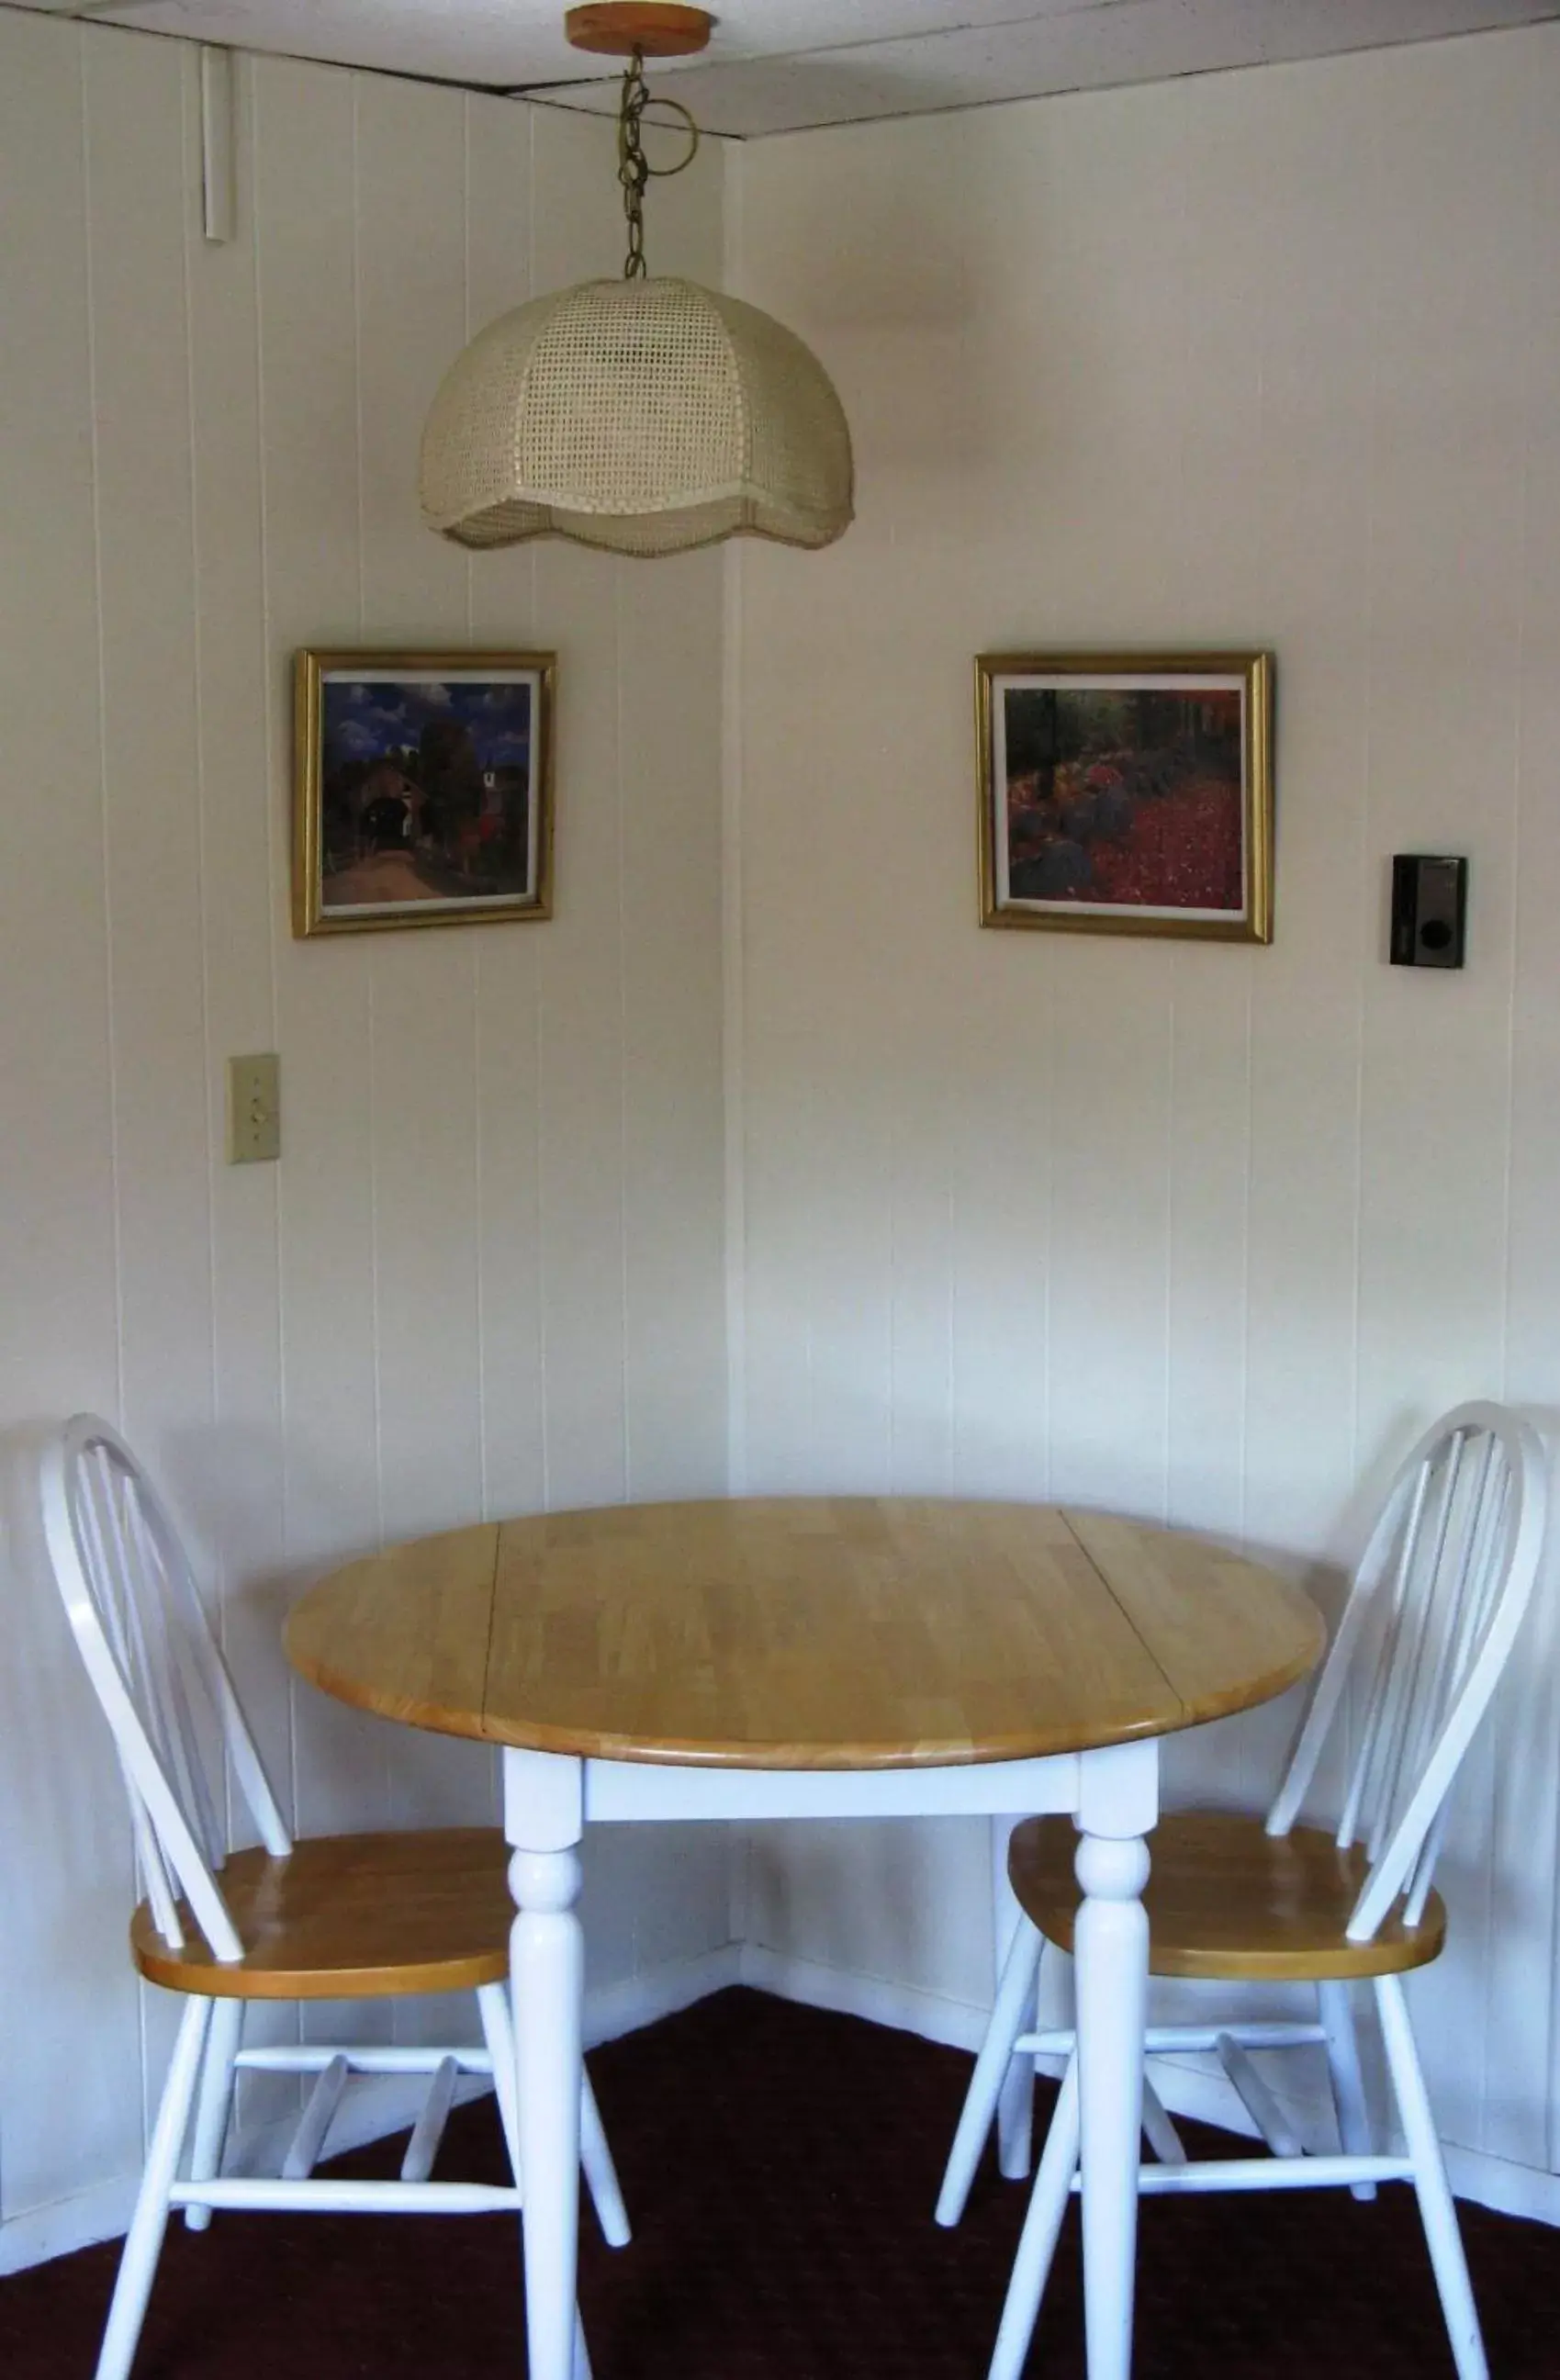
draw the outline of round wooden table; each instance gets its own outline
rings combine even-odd
[[[738,1500],[564,1512],[464,1529],[354,1562],[310,1589],[289,1618],[285,1647],[296,1670],[333,1696],[385,1717],[502,1745],[511,1884],[530,2380],[571,2380],[574,2352],[582,1971],[578,1847],[587,1822],[982,1813],[1000,1822],[1044,1812],[1070,1812],[1080,1832],[1076,1952],[1086,2319],[1090,2380],[1125,2380],[1130,2369],[1147,1938],[1143,1903],[1162,1735],[1265,1701],[1308,1671],[1324,1647],[1323,1624],[1308,1598],[1276,1574],[1195,1538],[1093,1512],[936,1500]]]

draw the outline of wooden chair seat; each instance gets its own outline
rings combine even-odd
[[[1150,1837],[1151,1874],[1143,1898],[1150,1926],[1149,1971],[1160,1977],[1286,1981],[1339,1980],[1399,1973],[1431,1962],[1444,1948],[1446,1912],[1439,1896],[1432,1891],[1417,1927],[1390,1916],[1368,1942],[1349,1942],[1344,1931],[1365,1880],[1368,1863],[1360,1847],[1340,1852],[1329,1833],[1299,1826],[1285,1837],[1269,1837],[1259,1815],[1205,1810],[1166,1814]],[[1072,1870],[1078,1838],[1070,1818],[1048,1817],[1025,1821],[1012,1835],[1008,1866],[1015,1895],[1034,1925],[1048,1940],[1070,1953],[1080,1894]]]
[[[230,1855],[216,1878],[246,1951],[242,1961],[215,1960],[187,1911],[181,1908],[187,1942],[175,1950],[159,1935],[146,1901],[134,1912],[130,1936],[134,1960],[144,1976],[170,1989],[214,1998],[302,1999],[413,1995],[469,1989],[506,1982],[513,1906],[507,1885],[508,1847],[500,1829],[470,1828],[301,1840],[284,1858],[258,1848]]]

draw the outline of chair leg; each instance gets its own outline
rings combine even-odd
[[[1025,1916],[1013,1936],[990,2019],[956,2129],[935,2211],[937,2223],[949,2228],[961,2219],[984,2143],[991,2129],[1016,2042],[1032,2012],[1044,1938]]]
[[[1070,2058],[1039,2162],[1034,2189],[1015,2258],[988,2373],[988,2380],[1018,2380],[1028,2353],[1079,2159],[1080,2124],[1077,2052]]]
[[[618,2248],[630,2242],[632,2232],[619,2181],[588,2076],[584,2081],[581,2111],[581,2161],[599,2224],[608,2244]],[[493,2060],[495,2087],[512,2167],[517,2184],[521,2184],[517,2130],[514,2100],[514,2051],[507,1993],[502,1984],[478,1987],[478,1997],[487,2047]]]
[[[1025,2056],[1012,2057],[998,2091],[996,2120],[998,2172],[1004,2180],[1018,2181],[1027,2179],[1032,2169],[1034,2073],[1032,2059]]]
[[[1346,2154],[1366,2155],[1372,2154],[1372,2133],[1348,1983],[1333,1980],[1318,1983],[1319,2015],[1325,2034],[1330,2080],[1341,2144]],[[1351,2194],[1361,2203],[1373,2200],[1378,2192],[1373,2181],[1350,2184]]]
[[[1488,2367],[1454,2204],[1412,2033],[1402,1982],[1397,1974],[1376,1978],[1375,1988],[1388,2067],[1403,2127],[1428,2246],[1459,2380],[1488,2380]]]
[[[214,2000],[199,2092],[189,2169],[190,2180],[212,2180],[219,2174],[232,2108],[236,2076],[235,2062],[240,2041],[245,2003],[235,1997]],[[211,2225],[212,2208],[189,2204],[184,2210],[187,2228],[200,2231]]]
[[[1033,2152],[1034,2071],[1033,2058],[1025,2056],[1011,2058],[999,2090],[996,2117],[997,2158],[998,2172],[1005,2180],[1022,2180],[1030,2176]],[[995,1972],[999,1980],[1014,1934],[1024,1921],[1009,1876],[1009,1857],[1013,1835],[1021,1821],[1001,1815],[991,1820],[994,1937],[997,1953]],[[1036,2010],[1031,2021],[1038,2022]]]
[[[132,2219],[127,2233],[97,2365],[97,2380],[128,2380],[169,2214],[169,2195],[187,2131],[212,2009],[210,1999],[189,1998],[179,2029]]]

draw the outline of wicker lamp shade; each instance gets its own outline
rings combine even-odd
[[[494,547],[551,533],[628,555],[659,556],[747,532],[813,549],[835,540],[853,519],[853,462],[846,418],[828,375],[802,340],[748,303],[674,277],[591,282],[528,302],[488,326],[457,358],[439,390],[426,425],[421,454],[421,504],[428,526],[468,547]]]

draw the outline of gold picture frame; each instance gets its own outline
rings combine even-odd
[[[549,917],[551,912],[556,655],[510,651],[304,649],[296,655],[293,922],[296,936]]]
[[[1266,650],[982,654],[975,662],[981,925],[1271,942],[1273,929],[1274,826],[1273,739],[1274,656]]]

